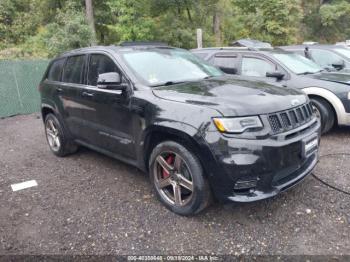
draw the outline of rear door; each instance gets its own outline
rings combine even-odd
[[[43,81],[40,89],[43,106],[48,106],[53,108],[61,113],[63,112],[63,107],[62,102],[59,96],[62,89],[61,87],[62,83],[61,84],[62,73],[66,58],[62,58],[52,61],[49,67],[44,80]]]
[[[218,67],[223,69],[226,68],[233,70],[238,72],[239,66],[239,54],[230,52],[222,52],[215,54],[210,60],[211,63]]]
[[[62,80],[57,91],[58,93],[60,103],[62,106],[62,114],[67,125],[70,131],[75,137],[79,137],[83,126],[82,109],[81,104],[80,91],[84,86],[85,80],[86,82],[85,75],[86,69],[87,55],[76,55],[68,57],[66,60],[62,76]]]

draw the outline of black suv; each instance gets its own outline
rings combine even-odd
[[[321,129],[322,133],[326,133],[336,124],[343,126],[350,126],[350,74],[335,72],[328,72],[323,69],[312,61],[298,54],[277,48],[261,49],[241,47],[224,47],[222,48],[205,48],[192,50],[193,53],[220,68],[228,74],[236,74],[241,76],[248,80],[259,80],[284,87],[301,89],[309,95],[311,101],[316,114],[321,120]]]
[[[218,200],[245,202],[271,197],[299,182],[312,171],[318,159],[318,150],[320,125],[313,113],[307,96],[298,90],[278,87],[257,81],[248,81],[225,75],[219,70],[185,50],[159,45],[140,45],[83,48],[63,54],[52,61],[40,85],[42,115],[48,143],[52,152],[58,156],[64,156],[77,150],[78,145],[85,146],[133,165],[148,173],[157,195],[167,208],[181,215],[195,214],[205,208],[211,200],[212,192]]]

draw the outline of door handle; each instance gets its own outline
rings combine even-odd
[[[92,97],[95,95],[93,93],[83,92],[82,91],[82,96],[88,97]]]
[[[58,93],[62,93],[63,89],[61,88],[56,88],[56,92]]]

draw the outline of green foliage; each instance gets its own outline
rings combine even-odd
[[[305,39],[311,40],[315,40],[320,42],[329,43],[327,42],[333,43],[337,41],[343,41],[350,38],[350,30],[348,29],[350,25],[350,18],[347,14],[349,13],[350,9],[350,1],[340,0],[324,1],[321,5],[319,0],[303,0],[302,5],[304,10],[303,29],[303,35]]]
[[[330,0],[326,1],[314,0],[142,0],[107,0],[101,1],[93,0],[97,42],[101,44],[117,44],[123,41],[163,41],[175,46],[186,48],[193,48],[197,45],[195,32],[197,28],[202,28],[204,46],[212,46],[216,44],[226,45],[238,38],[252,38],[270,42],[276,45],[288,44],[300,42],[304,39],[325,42],[334,42],[350,38],[350,16],[346,15],[350,12],[350,0]],[[52,57],[66,50],[91,45],[95,40],[90,28],[85,20],[85,0],[0,0],[0,58],[43,57]]]
[[[300,0],[267,0],[263,1],[255,0],[250,1],[240,0],[234,0],[234,3],[240,8],[236,11],[244,15],[238,16],[238,23],[244,25],[238,35],[242,37],[247,37],[259,39],[270,42],[276,45],[281,45],[297,41],[297,32],[302,18],[300,4]]]
[[[326,32],[325,37],[326,40],[333,40],[331,39],[339,40],[343,40],[349,36],[350,34],[349,26],[350,22],[349,11],[350,13],[350,4],[345,1],[339,1],[332,4],[323,5],[320,9],[320,20],[321,24]]]
[[[152,40],[152,33],[154,30],[154,21],[149,17],[145,16],[145,12],[144,12],[147,7],[145,5],[146,2],[141,0],[130,1],[126,0],[121,0],[119,1],[109,1],[108,5],[112,13],[116,14],[116,19],[114,24],[108,25],[108,29],[115,33],[119,41],[125,41],[148,40]]]
[[[54,17],[49,17],[44,14],[33,19],[31,13],[23,12],[18,17],[15,15],[13,2],[9,0],[4,0],[8,2],[2,20],[7,23],[0,23],[0,25],[6,26],[3,44],[6,48],[0,52],[0,58],[39,57],[52,57],[62,52],[72,49],[87,46],[93,41],[93,35],[85,19],[84,13],[79,3],[74,1],[65,3],[63,7],[56,10]],[[34,1],[26,7],[32,10],[39,6],[47,8],[49,6],[55,6],[60,1],[48,1],[45,5],[40,1]],[[40,19],[48,22],[44,25],[41,25]],[[34,20],[37,24],[27,23]]]
[[[41,34],[38,35],[38,38],[46,45],[49,56],[53,56],[59,53],[66,51],[70,49],[78,48],[91,45],[90,44],[93,40],[93,36],[92,32],[87,24],[83,13],[75,10],[75,9],[68,8],[65,10],[61,11],[57,14],[56,21],[47,25]]]
[[[2,40],[3,44],[17,44],[23,42],[27,37],[31,36],[36,29],[39,24],[39,22],[36,16],[32,17],[31,13],[33,10],[33,6],[28,1],[14,0],[0,0],[0,41]]]

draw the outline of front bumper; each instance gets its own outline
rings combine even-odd
[[[313,169],[317,163],[318,159],[318,149],[316,149],[309,154],[305,154],[304,150],[305,146],[305,141],[315,138],[319,145],[320,131],[320,124],[317,119],[295,130],[263,139],[249,140],[251,139],[242,139],[225,136],[217,132],[207,132],[205,138],[215,159],[214,164],[210,165],[207,169],[208,176],[215,195],[220,201],[250,202],[271,197],[295,185],[306,177]],[[245,187],[236,187],[244,184],[248,185]]]
[[[338,125],[343,126],[350,126],[350,113],[343,112],[341,115],[337,115],[338,123]]]

